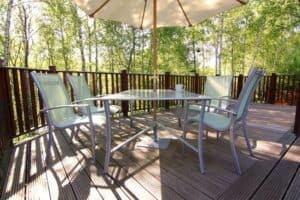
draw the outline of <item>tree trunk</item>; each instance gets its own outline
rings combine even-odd
[[[92,71],[92,36],[94,33],[93,31],[93,34],[90,26],[89,23],[87,27],[88,35],[88,41],[87,39],[88,45],[88,61],[89,71]]]
[[[260,31],[257,38],[256,42],[256,46],[255,51],[252,62],[250,66],[254,66],[256,59],[257,56],[259,52],[259,50],[262,44],[263,38],[263,34],[265,26],[265,22],[262,27],[261,26]]]
[[[144,71],[144,55],[145,41],[145,34],[143,30],[142,37],[142,51],[141,60],[141,64],[142,74]]]
[[[85,58],[84,47],[83,42],[82,31],[81,22],[79,22],[78,27],[78,35],[80,50],[81,55],[82,67],[82,71],[86,71],[86,65]]]
[[[202,48],[202,58],[203,62],[202,60],[202,66],[203,70],[204,70],[206,63],[205,50],[205,44],[203,41],[201,46]]]
[[[194,34],[193,37],[193,44],[192,42],[193,48],[193,61],[194,69],[194,73],[196,73],[196,52],[195,43]]]
[[[61,19],[60,20],[60,25],[59,29],[61,37],[61,44],[62,50],[62,54],[64,61],[65,69],[68,70],[69,70],[68,61],[67,55],[65,42],[64,33],[63,25]]]
[[[136,41],[135,32],[135,28],[132,27],[132,49],[131,47],[129,58],[128,65],[127,69],[129,73],[130,71],[131,70],[134,63],[134,57],[135,51]]]
[[[83,40],[82,27],[82,23],[80,17],[78,16],[78,12],[76,7],[74,7],[74,15],[76,23],[75,24],[78,34],[78,42],[80,50],[81,58],[82,67],[82,71],[86,72],[86,63],[85,58],[84,45]]]
[[[19,2],[19,18],[22,25],[22,32],[23,30],[22,37],[24,49],[24,66],[25,68],[29,68],[28,57],[29,59],[29,37],[28,37],[30,29],[30,23],[29,19],[28,12],[24,6],[25,5],[21,5],[22,2]]]
[[[9,54],[10,46],[10,31],[11,19],[11,15],[13,4],[13,0],[9,0],[8,2],[7,9],[7,14],[5,26],[5,34],[4,39],[5,37],[4,46],[4,59],[3,66],[8,66],[9,61],[10,57],[10,52]]]
[[[233,77],[235,73],[234,60],[234,41],[232,36],[230,37],[231,39],[231,74]]]
[[[246,35],[244,32],[243,37],[243,56],[242,65],[241,74],[243,74],[244,76],[245,70],[246,62],[245,58],[246,60]]]
[[[95,50],[95,68],[97,69],[95,69],[97,73],[99,71],[99,67],[98,64],[99,66],[98,59],[98,44],[97,31],[97,27],[96,20],[94,20],[94,34]]]
[[[222,55],[223,39],[224,23],[224,16],[225,15],[221,14],[220,19],[220,27],[218,32],[219,34],[218,33],[219,37],[218,36],[219,41],[218,44],[219,44],[218,65],[218,75],[221,75],[222,63]]]

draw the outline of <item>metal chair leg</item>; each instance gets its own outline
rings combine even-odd
[[[75,133],[75,129],[77,127],[73,127],[69,129],[71,129],[71,135],[70,139],[69,144],[72,144],[74,136],[76,135],[74,134],[77,134],[78,131],[77,128]]]
[[[182,138],[186,141],[187,128],[187,124],[188,124],[186,120],[183,125],[183,131]],[[185,145],[186,144],[182,143],[182,153],[185,154]]]
[[[134,110],[133,106],[134,102],[132,101],[130,101],[130,126],[132,129],[133,125],[133,111],[134,113],[133,109]]]
[[[111,154],[111,123],[109,115],[110,115],[108,111],[109,109],[109,103],[108,101],[104,101],[105,114],[106,118],[106,138],[105,155],[104,170],[104,174],[107,174],[108,172],[109,165]]]
[[[243,125],[243,131],[245,139],[247,146],[250,156],[254,157],[253,156],[253,154],[252,150],[248,136],[248,131],[246,125],[246,123],[243,123],[242,127]]]
[[[92,123],[90,124],[91,128],[91,138],[92,152],[92,163],[95,163],[95,143],[96,145],[95,136],[95,129],[93,124]]]
[[[199,124],[199,128],[198,143],[198,151],[199,161],[200,171],[202,175],[204,172],[204,167],[203,152],[203,125],[201,124]]]
[[[54,129],[53,131],[53,127],[49,124],[48,126],[49,136],[48,143],[46,151],[46,163],[50,162],[49,161],[50,153],[50,149],[53,142],[53,134],[52,136]]]
[[[186,101],[184,101],[184,117],[183,132],[182,137],[185,141],[186,139],[187,130],[188,120],[188,105]],[[182,153],[185,154],[185,145],[183,142],[182,146],[183,144],[182,149]],[[182,119],[178,118],[178,122],[182,121],[180,120]]]
[[[230,144],[233,157],[236,169],[238,174],[241,175],[241,170],[238,158],[237,153],[235,146],[234,133],[234,126],[231,126],[230,129]]]

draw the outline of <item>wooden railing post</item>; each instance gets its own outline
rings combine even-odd
[[[57,73],[56,66],[52,65],[50,65],[49,68],[50,73]]]
[[[171,89],[171,81],[170,77],[171,73],[169,72],[165,72],[165,89]],[[170,107],[170,102],[169,101],[165,101],[165,109],[167,109],[167,111]]]
[[[294,133],[298,136],[300,136],[300,80],[297,86],[297,96],[296,94],[297,98],[296,111],[295,119],[294,128]]]
[[[0,149],[4,147],[4,143],[11,145],[12,145],[12,139],[15,135],[15,125],[13,113],[12,108],[12,102],[10,90],[10,81],[8,71],[7,69],[3,67],[3,60],[0,59],[0,123]]]
[[[122,70],[121,73],[121,91],[129,90],[128,89],[128,74],[127,70]],[[128,101],[122,101],[122,109],[123,115],[124,117],[128,117],[128,109],[129,111],[128,105]]]
[[[237,92],[236,96],[237,94],[236,98],[238,98],[242,90],[244,82],[243,80],[244,78],[243,74],[239,74],[238,79]]]
[[[194,87],[194,91],[195,93],[199,93],[199,74],[197,73],[195,73],[195,78]]]
[[[276,97],[276,85],[277,75],[274,73],[273,72],[270,78],[270,83],[268,91],[269,91],[268,94],[268,103],[273,104],[275,103]]]

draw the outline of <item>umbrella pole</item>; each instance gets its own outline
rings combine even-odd
[[[155,92],[157,89],[157,0],[153,0],[153,88]],[[154,136],[154,141],[157,142],[157,105],[157,101],[154,101],[153,104],[153,118],[154,122],[153,126]]]

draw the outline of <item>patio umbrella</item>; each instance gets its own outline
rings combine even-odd
[[[126,23],[141,29],[149,28],[153,28],[153,65],[154,89],[157,89],[157,27],[176,26],[191,26],[219,13],[241,5],[245,4],[247,0],[72,0],[91,17],[112,20]]]
[[[126,23],[141,29],[148,28],[153,28],[153,90],[157,89],[157,27],[176,26],[191,26],[219,13],[233,8],[242,5],[246,3],[246,0],[72,0],[91,17],[112,20]],[[154,119],[156,119],[156,102],[154,105]]]

